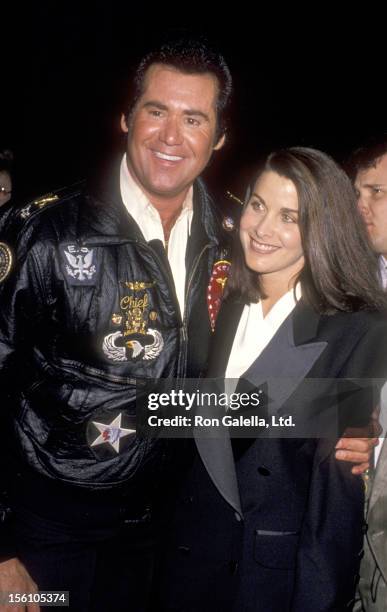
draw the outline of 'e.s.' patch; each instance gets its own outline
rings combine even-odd
[[[97,253],[96,249],[78,245],[76,244],[69,244],[65,245],[61,245],[61,255],[65,276],[70,285],[91,286],[95,285],[98,270]]]

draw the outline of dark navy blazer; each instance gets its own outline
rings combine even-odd
[[[351,474],[351,466],[334,458],[335,439],[263,438],[231,441],[227,432],[222,439],[205,438],[202,433],[196,437],[197,453],[180,489],[174,519],[167,533],[157,611],[207,612],[318,612],[348,610],[354,593],[362,547],[363,513],[363,480]],[[258,386],[270,381],[268,394],[276,412],[288,415],[290,406],[314,405],[305,393],[304,378],[328,379],[339,378],[385,378],[387,374],[387,322],[382,315],[364,312],[320,316],[301,300],[259,357],[245,373],[242,378]],[[230,300],[223,305],[218,319],[210,361],[208,377],[223,377],[244,304]],[[344,415],[358,401],[355,394],[343,399]],[[360,403],[369,398],[365,411],[373,409],[371,396],[359,393]]]

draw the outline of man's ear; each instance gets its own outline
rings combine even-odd
[[[213,150],[220,150],[224,145],[226,140],[226,136],[227,135],[223,134],[217,143],[214,147]]]
[[[121,129],[123,132],[128,133],[128,129],[127,120],[126,116],[123,114],[121,114],[121,118],[120,123]]]

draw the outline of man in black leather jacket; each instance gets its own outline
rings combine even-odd
[[[3,428],[9,414],[11,436],[3,436],[2,481],[7,494],[0,518],[8,519],[8,505],[13,507],[13,520],[4,522],[0,542],[0,591],[70,590],[70,609],[82,611],[146,611],[152,576],[157,528],[154,506],[167,497],[169,468],[173,454],[163,443],[136,438],[135,407],[136,381],[146,378],[200,376],[205,370],[213,319],[207,311],[206,292],[212,269],[224,256],[222,231],[212,201],[199,177],[214,151],[225,144],[224,118],[231,90],[231,77],[223,58],[199,43],[175,43],[145,57],[137,70],[135,95],[127,115],[122,117],[122,129],[128,134],[126,154],[107,181],[93,187],[81,185],[39,198],[21,208],[7,240],[0,243],[0,363]],[[353,454],[352,459],[361,461],[365,454]],[[36,610],[36,606],[27,602],[23,609]]]
[[[12,522],[5,523],[0,574],[0,591],[25,591],[34,588],[24,566],[40,590],[69,590],[71,610],[146,610],[152,574],[155,537],[154,504],[164,494],[160,483],[169,458],[164,444],[136,437],[135,407],[136,379],[201,375],[205,368],[211,329],[206,302],[206,289],[213,265],[222,258],[221,231],[215,210],[204,184],[198,178],[215,149],[221,149],[225,140],[223,118],[231,91],[231,77],[223,58],[200,43],[184,44],[177,42],[145,57],[136,72],[136,92],[131,110],[122,119],[122,129],[128,134],[126,155],[104,185],[92,188],[82,185],[40,198],[20,209],[9,243],[1,243],[0,361],[3,416],[12,411],[13,468],[9,470],[8,498],[15,513]],[[26,609],[37,609],[26,603]]]

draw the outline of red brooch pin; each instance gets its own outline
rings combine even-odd
[[[223,293],[227,280],[231,264],[228,260],[220,260],[214,264],[207,291],[207,302],[210,321],[212,331],[214,332],[216,320],[220,307]]]

